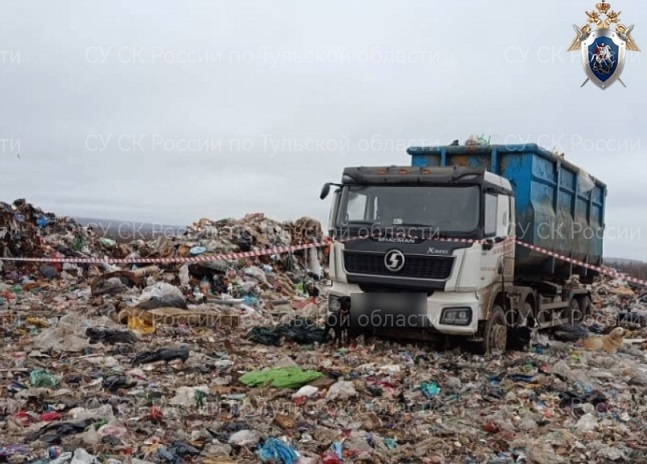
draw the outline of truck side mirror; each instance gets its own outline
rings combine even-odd
[[[320,199],[322,200],[326,198],[328,195],[330,191],[331,184],[329,183],[325,183],[322,188],[320,195]]]

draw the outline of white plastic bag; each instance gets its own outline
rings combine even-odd
[[[316,248],[311,248],[309,251],[309,270],[314,274],[321,277],[321,266],[318,257],[318,253]]]
[[[345,400],[358,395],[357,391],[355,390],[353,382],[349,381],[344,381],[342,380],[332,385],[329,389],[326,398],[329,400],[334,400],[338,399]]]
[[[157,282],[156,284],[146,287],[143,291],[139,300],[140,303],[147,301],[153,298],[173,297],[184,298],[183,293],[176,287],[172,285],[165,282]]]
[[[581,169],[580,170],[578,175],[578,179],[579,189],[581,193],[587,193],[592,190],[595,186],[595,182],[587,172]]]
[[[229,439],[228,443],[239,447],[254,446],[260,442],[260,436],[258,432],[250,430],[242,430],[233,434]]]
[[[179,278],[182,286],[188,286],[190,282],[190,279],[189,268],[188,264],[185,264],[180,268],[179,273]]]

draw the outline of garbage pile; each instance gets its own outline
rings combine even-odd
[[[363,338],[339,347],[331,342],[324,328],[326,290],[321,254],[304,251],[240,259],[153,265],[64,265],[56,275],[34,274],[13,264],[0,271],[0,462],[41,464],[250,463],[320,464],[375,463],[625,463],[647,462],[644,426],[647,414],[647,326],[618,316],[625,313],[640,315],[647,307],[644,291],[616,279],[603,279],[593,287],[595,309],[592,320],[539,335],[528,348],[498,356],[477,357],[460,346],[444,351],[422,344]],[[310,219],[281,224],[257,214],[238,220],[199,220],[182,236],[122,244],[126,256],[189,257],[312,241],[321,227]],[[586,350],[586,339],[607,336],[618,325],[628,330],[618,352]]]
[[[72,218],[56,216],[33,206],[22,199],[18,199],[12,205],[0,202],[0,256],[9,257],[27,256],[31,257],[70,258],[172,258],[248,251],[276,246],[299,245],[323,240],[324,234],[318,221],[305,217],[296,221],[278,222],[265,217],[262,213],[246,215],[242,220],[226,219],[216,221],[202,219],[186,229],[182,236],[162,234],[152,241],[133,240],[129,243],[118,243],[112,239],[100,236],[90,226],[84,227]],[[325,265],[327,257],[318,252],[318,261]],[[296,256],[302,256],[303,252],[295,251]]]
[[[90,230],[82,226],[73,219],[65,217],[57,217],[52,213],[48,213],[28,203],[23,199],[17,199],[12,205],[0,202],[0,256],[7,257],[27,256],[32,257],[84,257],[97,256],[101,249],[101,240]],[[31,264],[22,265],[37,271],[39,266]],[[51,274],[50,268],[45,274]]]

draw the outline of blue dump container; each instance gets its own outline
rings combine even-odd
[[[566,160],[534,144],[519,145],[498,145],[415,147],[408,149],[414,167],[450,166],[454,165],[484,168],[493,173],[506,178],[511,182],[516,195],[516,233],[519,240],[589,264],[602,265],[606,185]],[[516,249],[516,277],[533,279],[544,278],[548,275],[565,276],[576,274],[589,278],[597,274],[589,269],[574,265],[519,245]]]

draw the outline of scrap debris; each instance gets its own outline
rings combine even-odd
[[[363,339],[340,348],[330,343],[324,328],[326,314],[325,253],[304,250],[274,255],[186,264],[124,265],[54,263],[50,265],[3,261],[0,270],[0,351],[0,462],[41,464],[252,463],[556,463],[647,462],[643,423],[647,420],[647,292],[619,279],[602,278],[593,285],[593,320],[541,334],[526,351],[512,351],[497,357],[479,357],[460,350],[439,351],[427,345]],[[199,220],[181,236],[126,243],[108,242],[72,220],[45,213],[21,200],[11,205],[0,203],[0,252],[3,256],[68,257],[178,257],[205,256],[323,240],[321,226],[310,218],[283,224],[256,213],[239,220]],[[615,353],[585,350],[581,342],[591,336],[607,336],[617,326],[624,327],[624,342]]]

